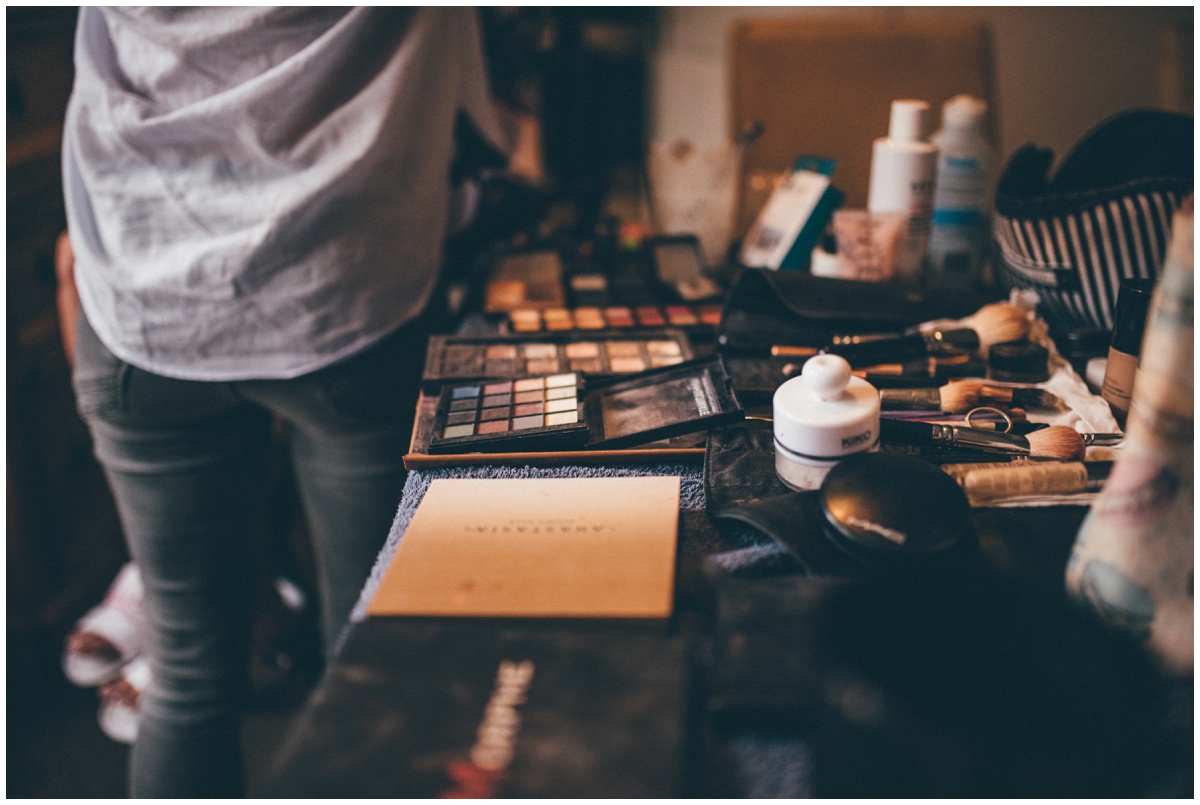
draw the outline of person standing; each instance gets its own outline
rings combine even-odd
[[[507,136],[489,96],[477,14],[470,8],[80,8],[76,38],[76,76],[63,133],[64,190],[79,310],[74,336],[76,400],[114,496],[132,558],[142,572],[151,680],[140,702],[140,725],[129,763],[133,796],[237,796],[243,791],[239,706],[244,695],[254,570],[252,540],[265,450],[274,421],[284,427],[314,548],[325,641],[331,651],[383,542],[401,496],[407,442],[424,353],[425,312],[436,285],[449,198],[454,122],[464,114],[487,141],[504,150]]]

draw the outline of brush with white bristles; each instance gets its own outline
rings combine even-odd
[[[1071,427],[1059,425],[1051,426],[1022,435],[1006,434],[991,430],[944,424],[898,420],[883,418],[881,422],[880,440],[885,443],[956,448],[1010,456],[1064,460],[1082,459],[1085,449],[1084,438]]]
[[[993,344],[1024,340],[1028,337],[1030,326],[1028,316],[1024,310],[1008,303],[999,302],[984,306],[971,316],[947,325],[932,327],[923,326],[896,334],[874,334],[835,336],[824,351],[845,357],[854,367],[899,362],[907,359],[928,356],[972,354],[985,358]]]

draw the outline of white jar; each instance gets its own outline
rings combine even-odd
[[[828,468],[849,455],[877,450],[879,441],[880,401],[878,390],[864,380],[852,376],[850,364],[842,357],[834,355],[817,355],[807,360],[800,375],[783,383],[773,395],[773,425],[777,475],[790,488],[800,490],[811,488],[812,467]]]

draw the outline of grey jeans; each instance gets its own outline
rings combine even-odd
[[[313,545],[322,612],[322,628],[327,650],[345,625],[397,511],[405,476],[403,465],[424,353],[424,329],[418,324],[408,326],[361,353],[330,367],[293,380],[200,382],[163,378],[118,360],[100,341],[81,315],[74,373],[76,400],[113,494],[130,551],[143,576],[153,682],[142,695],[138,738],[131,754],[130,785],[133,796],[238,796],[244,791],[239,712],[246,692],[253,593],[267,451],[274,421],[283,424]]]

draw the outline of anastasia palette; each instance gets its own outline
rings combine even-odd
[[[577,372],[595,376],[625,375],[678,364],[692,358],[692,353],[685,334],[677,330],[663,329],[658,331],[624,335],[598,334],[590,337],[577,334],[545,334],[539,337],[495,336],[480,338],[461,336],[431,336],[428,344],[423,379],[428,384],[463,379],[498,379]]]
[[[483,382],[454,383],[441,390],[428,450],[430,454],[459,453],[532,452],[630,447],[703,430],[739,419],[744,415],[718,355],[586,386],[576,372]]]

